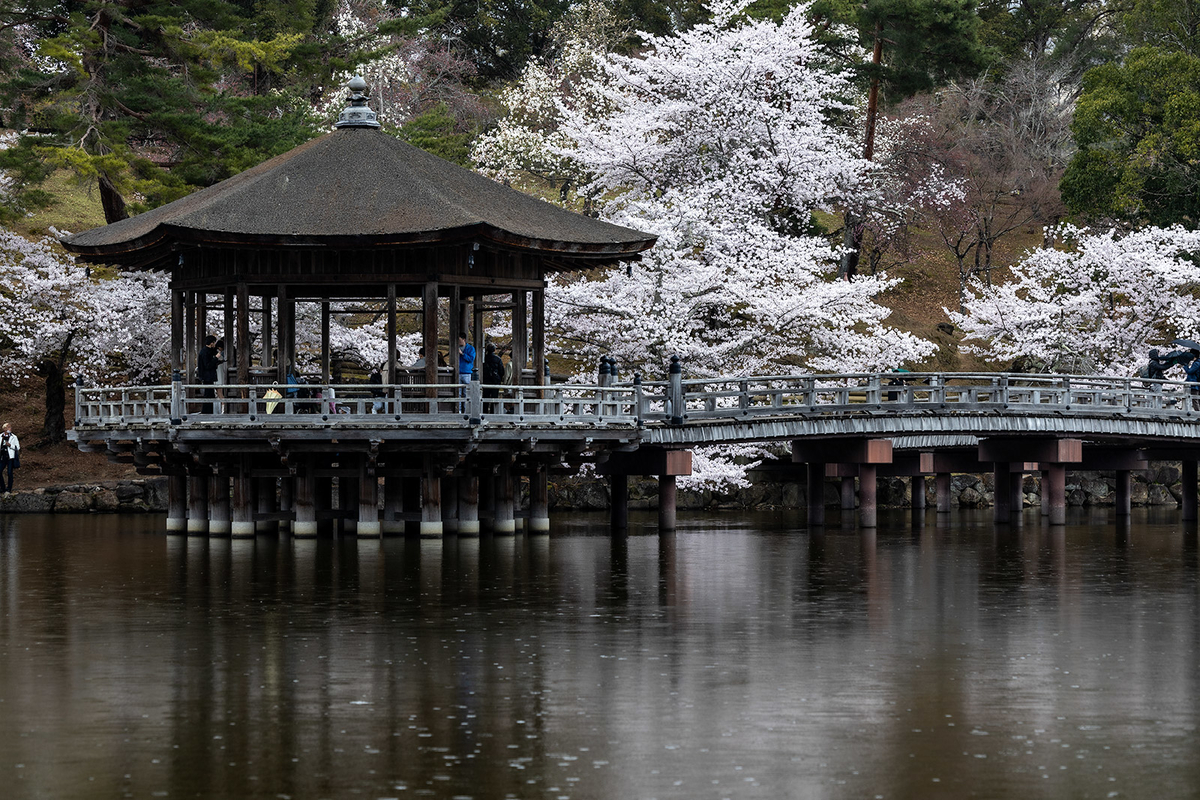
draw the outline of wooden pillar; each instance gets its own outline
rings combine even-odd
[[[255,503],[258,514],[255,524],[255,531],[262,533],[276,533],[278,529],[277,521],[266,517],[274,515],[278,508],[277,490],[276,479],[272,477],[260,477],[255,480]]]
[[[208,530],[208,499],[209,477],[207,471],[202,472],[193,472],[188,475],[188,503],[187,534],[192,535],[206,535]]]
[[[317,517],[319,531],[323,529],[326,533],[332,528],[336,533],[336,521],[327,518],[333,508],[332,496],[333,488],[333,477],[314,477],[314,507]],[[321,516],[327,516],[323,521]]]
[[[251,482],[248,460],[243,456],[239,461],[232,476],[233,482],[231,518],[231,534],[233,538],[253,538],[255,531],[253,516],[253,504],[254,494]]]
[[[550,529],[550,524],[548,508],[548,471],[546,465],[538,464],[530,478],[530,509],[528,531],[532,533],[548,533]]]
[[[166,523],[166,529],[168,533],[181,533],[187,531],[188,503],[187,473],[180,472],[167,475],[168,509]]]
[[[614,532],[625,531],[628,526],[628,475],[614,473],[609,475],[610,491],[610,522],[611,528]]]
[[[1186,522],[1197,521],[1197,459],[1182,459],[1181,487],[1182,497],[1182,519]]]
[[[236,294],[233,288],[226,288],[223,295],[222,308],[223,313],[222,330],[222,335],[225,345],[224,349],[227,371],[229,375],[235,378],[236,374],[236,364],[231,362],[236,360],[236,345],[235,310]]]
[[[171,290],[171,346],[170,363],[173,371],[178,371],[182,374],[184,383],[192,382],[187,374],[187,355],[184,351],[185,326],[184,313],[184,292],[177,290]]]
[[[457,490],[458,508],[458,532],[460,536],[476,536],[480,533],[479,510],[479,490],[480,484],[478,476],[473,473],[469,473],[459,477]]]
[[[532,307],[531,311],[532,333],[532,348],[533,354],[532,365],[534,372],[533,383],[538,386],[549,382],[546,378],[545,369],[546,357],[545,332],[544,289],[537,289],[532,292]]]
[[[511,363],[513,367],[513,385],[520,385],[523,371],[526,367],[528,358],[527,347],[527,293],[523,290],[513,294],[513,307],[512,322],[513,326]]]
[[[338,477],[338,514],[341,527],[341,532],[345,535],[356,535],[357,527],[359,496],[358,476],[351,477],[343,474]]]
[[[926,478],[922,475],[913,475],[911,481],[910,494],[911,498],[910,502],[912,509],[923,511],[926,507],[927,502],[926,493]]]
[[[438,282],[427,282],[424,286],[423,292],[422,317],[422,340],[425,351],[425,374],[422,382],[428,385],[436,384],[438,380],[437,364],[438,344]],[[430,389],[426,391],[428,397],[437,397],[436,389]],[[438,535],[442,534],[439,527]],[[440,527],[440,514],[438,523]]]
[[[406,515],[422,513],[422,487],[423,479],[416,477],[406,477],[401,480],[401,485],[403,509]],[[405,534],[420,535],[422,525],[421,521],[416,519],[406,519],[405,524]],[[440,524],[440,510],[437,518]]]
[[[378,480],[367,455],[362,455],[359,460],[357,534],[359,538],[379,538],[382,531],[379,518],[378,499]]]
[[[496,535],[512,535],[516,529],[514,513],[514,489],[513,470],[510,461],[499,465],[494,481],[494,501],[495,505],[493,526],[493,530]]]
[[[936,486],[936,507],[937,513],[942,514],[950,513],[952,500],[952,475],[949,473],[938,473],[935,478]]]
[[[295,518],[291,526],[293,536],[297,538],[313,538],[317,535],[318,529],[315,508],[315,486],[314,459],[311,455],[304,457],[298,467],[295,479],[295,489],[293,499]]]
[[[230,489],[229,478],[225,475],[213,474],[209,479],[209,521],[208,532],[210,536],[227,536],[231,533],[230,516]]]
[[[840,480],[840,506],[842,510],[853,510],[856,506],[855,478],[843,476]]]
[[[660,532],[676,531],[677,515],[677,480],[675,475],[659,475],[658,508],[659,528]]]
[[[277,368],[276,379],[277,383],[282,384],[286,382],[287,368],[291,362],[292,350],[290,343],[289,326],[289,306],[290,302],[287,296],[287,285],[281,282],[277,288],[276,308],[277,344]]]
[[[479,484],[479,516],[481,523],[481,528],[486,527],[486,529],[494,531],[495,513],[495,474],[493,470],[487,469],[480,475]]]
[[[265,368],[273,366],[275,361],[272,354],[274,337],[273,332],[272,299],[270,295],[264,294],[261,298],[261,311],[262,315],[261,328],[262,352],[260,362],[261,366]]]
[[[405,531],[404,521],[396,517],[404,511],[402,487],[402,478],[395,475],[389,475],[384,478],[384,497],[383,518],[381,524],[381,535],[402,535]]]
[[[1044,469],[1039,469],[1040,493],[1040,512],[1041,516],[1049,516],[1050,510],[1050,505],[1047,493],[1049,483],[1048,470]]]
[[[1045,470],[1047,478],[1047,484],[1044,488],[1044,496],[1049,498],[1048,520],[1051,525],[1065,525],[1066,511],[1065,485],[1066,481],[1066,466],[1061,463],[1051,463]]]
[[[386,334],[387,338],[388,356],[385,379],[388,384],[393,385],[397,383],[397,296],[397,288],[395,283],[388,283]],[[386,496],[388,479],[385,478],[385,494]]]
[[[204,291],[195,294],[196,302],[195,318],[196,328],[195,341],[197,345],[196,353],[198,361],[198,355],[208,333],[207,322],[207,314],[208,310],[207,295]]]
[[[809,526],[816,526],[823,525],[825,521],[824,494],[825,472],[826,465],[822,462],[808,462],[807,467],[807,517]]]
[[[236,321],[237,337],[236,345],[237,349],[237,382],[244,385],[249,383],[250,349],[249,304],[248,285],[244,282],[239,282],[236,287],[237,293]]]
[[[1115,513],[1117,517],[1131,517],[1132,471],[1127,470],[1115,470]]]
[[[993,467],[993,522],[1000,524],[1006,524],[1010,521],[1011,507],[1010,465],[1006,462],[994,462]]]
[[[182,368],[184,384],[196,384],[196,369],[198,354],[198,348],[196,340],[196,317],[195,292],[184,292],[184,347],[185,353]]]
[[[877,468],[875,464],[859,464],[859,526],[866,528],[873,528],[877,526]]]
[[[443,533],[458,533],[458,479],[452,475],[448,475],[441,478],[441,492]]]
[[[330,351],[330,302],[322,301],[321,306],[320,333],[321,337],[320,348],[320,357],[322,373],[322,384],[329,385],[331,376]]]
[[[422,498],[420,532],[421,538],[440,538],[443,533],[442,513],[440,492],[441,486],[441,478],[435,469],[430,458],[426,457],[424,461],[424,467],[421,479]],[[436,354],[427,349],[427,364],[430,356],[436,361]]]
[[[458,337],[465,333],[462,323],[462,296],[460,287],[456,286],[449,287],[448,339],[449,343],[447,357],[447,361],[451,367],[452,383],[459,383],[458,344]]]

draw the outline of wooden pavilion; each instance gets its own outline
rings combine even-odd
[[[321,384],[331,384],[330,315],[370,309],[385,316],[389,343],[384,384],[419,383],[429,398],[438,396],[437,383],[457,382],[455,343],[460,333],[472,341],[482,360],[485,314],[503,310],[511,320],[513,383],[547,383],[544,295],[547,274],[607,266],[636,257],[655,242],[651,236],[564,210],[444,161],[382,132],[356,77],[349,103],[334,131],[209,188],[144,214],[70,237],[63,244],[85,261],[171,273],[171,365],[176,383],[191,383],[203,339],[210,333],[225,339],[231,396],[255,396],[254,385],[283,386],[296,357],[296,305],[318,304],[321,312]],[[396,400],[392,416],[362,424],[354,435],[313,432],[310,418],[291,428],[283,421],[264,428],[250,401],[233,414],[202,416],[194,404],[175,411],[169,436],[136,431],[115,421],[104,437],[105,448],[132,459],[148,473],[157,469],[173,476],[168,527],[245,536],[273,519],[290,521],[295,535],[314,535],[327,477],[339,477],[343,490],[358,482],[358,535],[395,531],[400,517],[411,520],[416,502],[403,503],[399,486],[391,518],[372,518],[378,475],[421,480],[422,533],[436,536],[442,529],[439,475],[467,479],[450,491],[479,494],[471,485],[483,471],[504,473],[529,442],[493,448],[488,465],[465,453],[460,439],[437,430]],[[428,357],[416,380],[396,361],[397,319],[406,310],[420,315],[421,340]],[[436,355],[442,342],[449,342],[450,374],[439,373]],[[555,463],[569,445],[565,442],[545,463]],[[96,446],[96,439],[77,434],[81,446]],[[232,511],[224,505],[232,479]],[[422,409],[437,410],[432,398]]]

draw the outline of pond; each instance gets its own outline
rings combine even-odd
[[[611,538],[603,515],[555,517],[552,536],[366,540],[265,537],[244,541],[166,536],[161,518],[148,516],[0,517],[0,785],[6,798],[211,797],[663,798],[1194,797],[1200,773],[1200,558],[1196,534],[1173,511],[1137,510],[1132,522],[1118,525],[1104,512],[1077,511],[1065,527],[1049,527],[1034,508],[1017,525],[995,527],[988,511],[943,515],[882,512],[876,532],[833,521],[817,534],[790,512],[681,515],[677,534],[658,536],[652,518],[632,514],[630,535]]]

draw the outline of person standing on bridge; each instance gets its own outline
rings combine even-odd
[[[208,387],[204,391],[203,396],[210,399],[215,398],[215,390],[213,386],[217,383],[219,365],[223,362],[222,353],[218,346],[218,338],[213,335],[206,335],[197,360],[197,378],[199,383]],[[213,414],[213,402],[205,402],[200,413]]]

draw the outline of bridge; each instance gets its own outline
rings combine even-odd
[[[690,474],[692,447],[772,442],[790,444],[796,476],[806,478],[809,499],[823,497],[826,478],[840,479],[843,508],[859,507],[860,525],[875,525],[875,487],[878,476],[912,478],[914,505],[923,506],[927,476],[937,479],[938,510],[948,510],[951,472],[994,473],[997,522],[1021,507],[1021,479],[1026,472],[1041,472],[1045,512],[1055,524],[1064,520],[1066,469],[1112,470],[1117,475],[1117,514],[1129,514],[1130,472],[1153,460],[1181,460],[1184,472],[1183,518],[1196,519],[1196,466],[1200,453],[1200,402],[1185,383],[1130,378],[994,373],[906,373],[795,375],[684,379],[681,363],[673,357],[666,381],[618,381],[610,362],[603,359],[596,384],[468,385],[423,382],[424,370],[397,384],[241,385],[221,386],[221,398],[205,398],[204,388],[175,380],[170,386],[77,387],[73,438],[83,450],[101,451],[146,473],[171,476],[168,529],[243,537],[280,522],[298,536],[316,535],[318,519],[340,518],[361,537],[415,530],[426,536],[478,532],[481,515],[500,534],[516,529],[520,476],[529,477],[528,524],[532,530],[548,530],[547,476],[591,463],[610,481],[614,527],[624,527],[628,475],[658,476],[660,528],[675,528],[676,477]],[[809,523],[823,523],[824,503],[808,502]],[[337,509],[330,502],[333,477],[340,483]],[[377,492],[383,478],[382,515]]]

